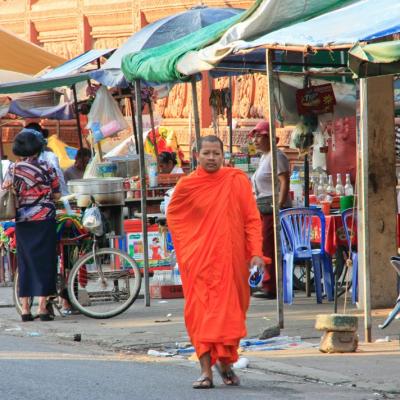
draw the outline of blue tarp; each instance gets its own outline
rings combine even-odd
[[[103,56],[105,56],[113,52],[116,49],[92,49],[72,59],[53,69],[47,73],[42,75],[40,78],[50,78],[61,77],[78,72],[84,66],[94,61]]]
[[[263,46],[272,48],[277,47],[305,47],[326,48],[344,45],[350,47],[357,42],[375,39],[400,32],[400,0],[363,0],[356,3],[322,15],[318,17],[277,30],[250,41],[241,41],[233,44],[235,52]]]
[[[75,114],[73,110],[72,104],[66,103],[55,106],[49,107],[38,107],[34,108],[30,107],[29,109],[24,108],[18,101],[12,101],[10,104],[9,110],[8,112],[19,116],[25,118],[44,118],[60,120],[69,120],[75,118]]]
[[[115,52],[100,69],[90,73],[91,78],[96,80],[107,86],[116,87],[126,87],[128,84],[121,70],[121,65],[122,57],[127,54],[154,47],[182,38],[199,29],[243,12],[243,9],[227,8],[211,8],[199,6],[180,13],[168,16],[146,26],[132,36],[119,48]]]

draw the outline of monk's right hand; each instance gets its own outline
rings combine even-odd
[[[265,265],[265,263],[262,257],[257,256],[253,256],[251,259],[250,264],[250,269],[256,266],[260,269],[262,269]]]

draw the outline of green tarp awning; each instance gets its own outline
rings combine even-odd
[[[127,80],[132,81],[136,79],[141,79],[148,82],[165,83],[187,80],[191,72],[184,74],[178,71],[177,65],[184,56],[194,54],[198,51],[216,42],[217,46],[210,49],[206,54],[196,58],[195,67],[205,60],[207,65],[203,70],[211,68],[230,52],[231,43],[246,39],[293,24],[301,20],[306,20],[330,11],[358,1],[354,0],[257,0],[249,10],[242,14],[208,26],[182,38],[165,45],[126,55],[122,60],[121,68]]]
[[[371,76],[400,73],[400,40],[395,40],[393,41],[388,41],[364,45],[358,44],[353,47],[349,52],[349,67],[359,78]]]

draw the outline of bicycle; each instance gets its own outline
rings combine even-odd
[[[49,312],[55,306],[62,316],[57,300],[67,288],[69,301],[76,310],[89,317],[99,319],[111,318],[123,312],[130,307],[139,295],[141,284],[141,274],[135,260],[123,251],[110,247],[99,248],[99,238],[94,234],[83,232],[79,235],[60,242],[62,245],[71,244],[75,245],[77,258],[67,275],[63,257],[59,256],[59,270],[56,295],[49,298]],[[22,308],[18,294],[18,272],[14,280],[14,299],[17,311],[21,314]],[[82,248],[86,248],[90,242],[91,250],[83,254]],[[112,242],[114,238],[112,234],[104,236]],[[32,297],[30,305],[35,306],[35,301]],[[91,235],[92,239],[88,240]]]
[[[52,296],[48,297],[47,307],[50,314],[55,315],[54,310],[57,310],[60,315],[64,316],[62,312],[62,307],[60,304],[60,299],[65,299],[67,291],[66,286],[66,282],[68,278],[68,272],[72,267],[81,254],[86,252],[91,242],[89,232],[84,230],[77,217],[69,215],[62,215],[57,217],[58,249],[57,247],[58,260],[56,282],[56,293]],[[13,254],[13,271],[14,275],[13,284],[13,296],[14,304],[18,313],[22,314],[22,306],[18,292],[18,286],[19,277],[15,253],[16,252],[15,241],[15,232],[13,229],[10,233],[11,242],[15,246],[9,249]],[[37,304],[36,300],[33,296],[30,300],[30,306],[33,310]],[[32,316],[36,317],[34,311]],[[64,229],[67,225],[68,229]]]

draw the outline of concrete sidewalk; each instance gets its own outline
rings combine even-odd
[[[301,292],[296,294],[295,304],[285,307],[285,327],[281,332],[281,336],[301,337],[300,346],[284,350],[277,350],[244,352],[242,356],[250,360],[249,367],[267,373],[271,372],[334,385],[347,385],[365,388],[384,393],[396,393],[394,398],[400,398],[399,367],[400,345],[399,341],[400,321],[396,320],[384,331],[377,329],[390,310],[378,310],[373,313],[373,344],[362,343],[364,338],[362,313],[351,306],[347,313],[360,316],[359,323],[360,346],[356,354],[323,354],[318,351],[318,345],[321,333],[314,329],[315,318],[316,314],[329,314],[333,312],[333,303],[316,304],[314,297],[308,298]],[[117,317],[106,320],[97,320],[78,315],[56,318],[54,322],[45,323],[38,321],[22,324],[14,308],[7,306],[11,304],[11,288],[0,287],[0,334],[27,336],[39,336],[44,339],[68,342],[76,346],[87,344],[100,346],[104,349],[131,354],[146,353],[149,348],[159,350],[165,347],[175,347],[177,343],[184,343],[188,341],[183,318],[183,299],[159,300],[152,300],[151,307],[145,307],[143,299],[138,299],[129,310]],[[252,298],[247,320],[248,338],[256,338],[267,328],[276,325],[276,301]],[[80,333],[83,340],[79,343],[72,342],[74,335]],[[339,312],[343,309],[340,303]]]

